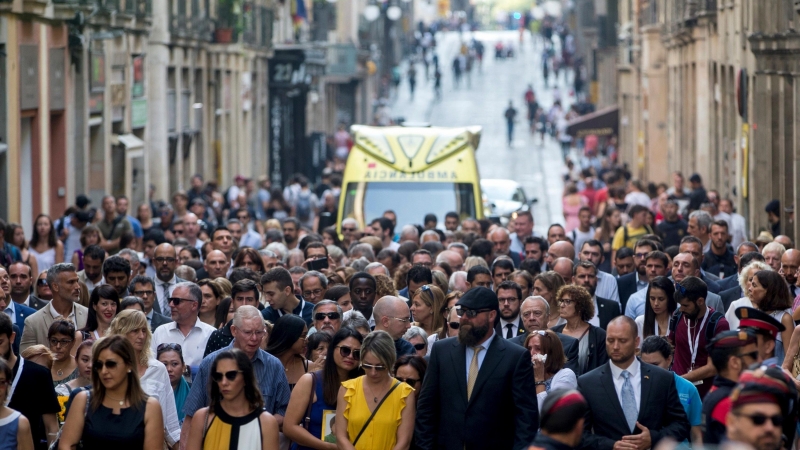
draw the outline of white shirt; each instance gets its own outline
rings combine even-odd
[[[621,394],[623,385],[625,380],[621,375],[623,370],[627,370],[630,374],[629,378],[633,388],[635,400],[638,409],[641,410],[641,374],[640,376],[641,365],[638,359],[635,356],[634,359],[630,366],[626,369],[618,368],[613,362],[609,362],[612,378],[620,404],[622,406],[622,399]]]
[[[553,377],[550,386],[550,390],[563,389],[577,389],[577,378],[574,372],[570,369],[566,368],[561,368]],[[540,414],[543,402],[547,397],[549,393],[545,390],[545,391],[537,394],[538,405]]]
[[[500,320],[501,328],[502,332],[501,333],[505,339],[507,332],[507,325],[511,324],[512,328],[512,337],[516,337],[518,334],[518,327],[519,317],[511,322],[505,320],[501,318]]]
[[[11,320],[12,324],[16,324],[15,311],[15,303],[14,301],[10,301],[7,306],[5,310],[3,311]]]
[[[173,273],[173,277],[167,282],[165,282],[156,277],[155,280],[155,289],[158,302],[161,309],[161,313],[166,316],[170,316],[171,309],[168,303],[168,298],[171,296],[177,282],[177,278]],[[165,300],[164,297],[164,285],[166,285],[169,284],[168,293],[169,294]]]
[[[181,427],[178,418],[174,394],[165,365],[152,357],[148,361],[148,367],[143,375],[140,379],[140,383],[143,390],[147,395],[155,397],[161,406],[164,425],[165,439],[169,446],[172,446],[180,440]]]
[[[595,294],[602,298],[615,301],[620,304],[618,289],[616,278],[612,275],[598,270],[597,275],[598,281]]]
[[[399,249],[400,245],[399,243],[392,241],[388,246],[387,248],[390,250],[396,251]]]
[[[736,316],[735,312],[737,308],[744,307],[754,307],[751,301],[748,297],[744,297],[737,300],[733,301],[726,312],[725,317],[729,324],[731,330],[735,330],[739,328],[740,320]]]
[[[26,306],[30,306],[30,295],[29,295],[22,304]]]
[[[105,284],[105,280],[103,276],[100,281],[95,284],[94,282],[87,277],[84,283],[87,287],[89,293],[91,294],[92,291],[97,287]]]
[[[596,295],[592,297],[592,300],[594,304],[594,315],[588,322],[588,323],[597,327],[600,327],[599,314],[599,306],[598,304]]]
[[[489,347],[492,341],[496,337],[496,333],[492,330],[492,334],[486,341],[479,345],[483,350],[480,351],[478,355],[478,369],[479,371],[487,353]],[[471,347],[466,347],[466,366],[465,366],[467,377],[467,381],[469,378],[469,369],[475,350]]]
[[[626,308],[624,312],[625,315],[633,319],[639,316],[644,314],[645,310],[645,304],[646,300],[647,288],[639,290],[630,296],[626,305]]]
[[[72,309],[72,310],[68,317],[65,318],[67,319],[77,326],[77,323],[75,309],[74,303]],[[51,314],[53,318],[57,318],[61,316],[61,314],[55,310],[55,309],[52,304],[52,302],[51,301],[48,305]]]
[[[199,366],[202,361],[208,339],[215,330],[215,328],[199,320],[199,317],[188,335],[184,336],[178,327],[177,322],[171,322],[157,328],[153,334],[151,345],[152,353],[157,355],[157,346],[163,343],[176,343],[181,345],[185,364],[191,366]]]
[[[731,243],[735,251],[740,244],[748,240],[747,237],[747,231],[746,222],[743,216],[737,213],[730,214],[731,218]]]

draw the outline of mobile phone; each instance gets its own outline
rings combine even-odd
[[[307,265],[309,270],[319,271],[323,269],[327,269],[329,266],[328,259],[326,258],[320,258],[310,261]]]

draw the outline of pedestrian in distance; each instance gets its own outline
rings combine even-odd
[[[504,113],[504,117],[506,121],[507,129],[507,138],[508,146],[511,147],[512,146],[514,126],[517,114],[517,110],[513,106],[513,102],[509,100],[509,104]]]

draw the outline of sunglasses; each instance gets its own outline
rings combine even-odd
[[[169,299],[169,303],[174,305],[177,306],[181,304],[181,303],[185,301],[190,302],[196,302],[196,300],[191,299],[187,299],[175,297],[170,297]]]
[[[330,312],[326,313],[320,312],[315,314],[314,319],[317,321],[321,321],[325,319],[326,317],[331,320],[339,320],[341,315],[337,312]]]
[[[343,358],[347,357],[352,355],[352,358],[356,360],[360,360],[361,350],[359,349],[354,349],[350,347],[346,346],[338,346],[340,354]]]
[[[407,383],[407,384],[412,386],[421,381],[422,380],[411,378],[394,377],[398,380],[398,381]]]
[[[104,362],[102,361],[95,361],[92,366],[95,371],[98,372],[102,371],[102,370],[104,366],[110,370],[111,370],[115,369],[118,365],[118,361],[108,360]]]
[[[365,363],[361,363],[360,367],[366,370],[371,370],[382,371],[387,370],[387,367],[382,365],[373,365]]]
[[[426,346],[426,344],[424,343],[416,343],[418,344],[413,344],[413,347],[418,351],[423,350]]]
[[[47,280],[45,279],[38,279],[37,281],[37,285],[40,286],[47,286],[48,284]]]
[[[460,322],[449,322],[449,324],[448,324],[450,329],[454,329],[455,330],[459,329],[460,325]]]
[[[236,376],[243,371],[239,370],[235,370],[233,371],[228,371],[223,373],[221,372],[213,372],[211,375],[214,382],[220,383],[223,379],[223,377],[228,379],[229,381],[233,381],[238,377]]]
[[[680,293],[682,297],[686,297],[687,296],[687,292],[686,288],[679,283],[676,282],[675,285],[675,289],[680,292]]]
[[[456,312],[459,317],[465,316],[469,318],[475,318],[479,314],[485,312],[493,311],[493,309],[488,309],[490,308],[476,310],[466,309],[460,306],[456,306]]]
[[[772,424],[776,427],[781,427],[785,419],[780,415],[768,416],[761,414],[755,414],[751,415],[736,413],[733,414],[740,416],[747,417],[756,426],[761,426],[765,424],[768,419],[771,420]]]
[[[174,343],[162,343],[157,346],[157,353],[164,351],[172,350],[178,352],[178,353],[182,353],[182,348],[180,344]]]

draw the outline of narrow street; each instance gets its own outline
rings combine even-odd
[[[534,205],[535,230],[540,234],[545,234],[550,223],[563,223],[561,199],[563,187],[562,175],[564,168],[558,142],[547,135],[544,142],[527,131],[526,109],[523,96],[528,84],[532,84],[540,104],[547,112],[554,101],[555,88],[546,89],[541,76],[540,62],[541,46],[535,45],[527,34],[520,52],[517,32],[476,32],[474,36],[485,45],[483,69],[473,68],[470,81],[463,75],[459,88],[455,86],[451,68],[452,61],[460,48],[461,39],[471,40],[472,34],[464,34],[462,38],[455,32],[437,34],[437,47],[442,75],[442,95],[440,100],[435,100],[431,67],[431,80],[425,81],[423,64],[418,64],[417,88],[412,102],[406,77],[407,64],[402,67],[404,77],[392,106],[392,117],[401,117],[410,122],[424,122],[436,126],[459,126],[478,125],[484,128],[477,157],[482,178],[503,178],[515,180],[521,184],[529,198],[537,198],[539,202]],[[512,147],[507,146],[504,113],[510,99],[518,112]],[[514,59],[494,60],[494,46],[498,41],[514,43],[515,55]],[[563,77],[559,79],[558,90],[563,103],[569,104],[569,89]]]

